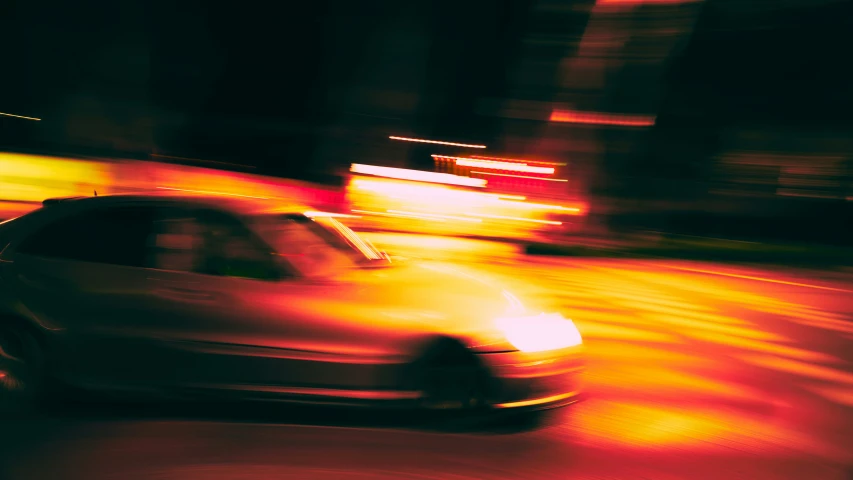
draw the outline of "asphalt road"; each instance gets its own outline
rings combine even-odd
[[[204,408],[73,406],[28,418],[0,419],[0,479],[337,479],[677,479],[848,479],[853,455],[853,286],[842,277],[780,269],[740,268],[685,262],[556,259],[517,256],[510,247],[435,239],[378,237],[373,240],[404,256],[434,248],[425,256],[470,261],[494,274],[530,280],[524,295],[547,303],[572,317],[584,336],[589,358],[586,401],[557,411],[537,426],[506,419],[491,427],[459,433],[436,427],[428,422],[401,423],[347,412],[310,409],[281,410],[271,406],[211,406]]]

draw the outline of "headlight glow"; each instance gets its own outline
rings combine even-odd
[[[500,318],[496,320],[496,325],[503,333],[509,343],[522,352],[538,352],[566,348],[582,344],[582,339],[580,334],[573,322],[559,314],[543,314],[537,316]]]

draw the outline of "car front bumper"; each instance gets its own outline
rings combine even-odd
[[[508,352],[479,354],[480,359],[489,371],[493,380],[489,395],[491,405],[498,409],[543,409],[554,408],[573,403],[579,399],[582,389],[584,366],[582,355],[582,346],[565,349],[535,353],[515,352]]]

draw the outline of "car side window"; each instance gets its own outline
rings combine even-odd
[[[135,267],[145,267],[147,258],[147,240],[151,232],[153,217],[153,208],[141,206],[115,206],[89,211],[57,220],[50,223],[28,237],[18,246],[17,251],[22,254],[58,259]]]
[[[190,213],[176,209],[163,210],[160,216],[154,221],[153,234],[149,241],[150,264],[153,268],[172,271],[185,272],[196,272],[201,261],[202,238],[200,225]]]
[[[224,276],[270,280],[280,278],[281,274],[271,250],[244,225],[236,218],[224,213],[212,210],[185,211],[183,215],[173,215],[157,222],[155,229],[154,247],[156,268],[178,271],[184,271],[217,276]]]
[[[271,280],[281,277],[281,271],[276,263],[273,251],[245,225],[236,218],[220,212],[210,210],[197,212],[202,229],[202,253],[199,273],[213,275]]]

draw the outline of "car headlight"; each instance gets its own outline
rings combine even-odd
[[[537,352],[560,349],[580,345],[582,341],[581,335],[572,321],[559,314],[543,314],[533,316],[500,318],[496,320],[496,325],[503,333],[509,343],[522,352]]]

